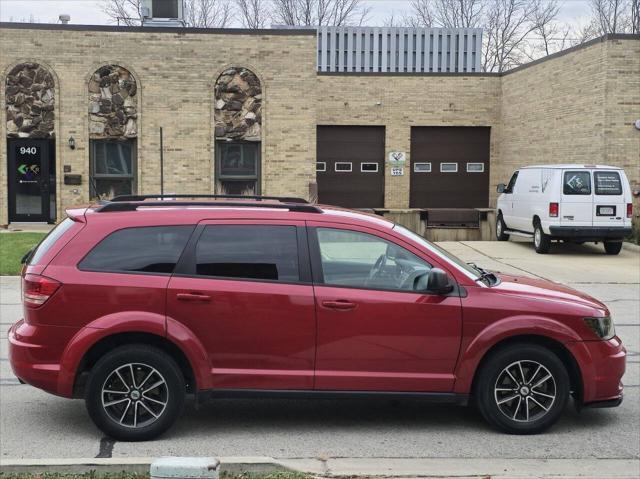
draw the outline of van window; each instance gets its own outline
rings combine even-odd
[[[297,232],[295,226],[245,225],[210,225],[205,228],[196,246],[196,275],[224,278],[238,278],[287,282],[296,282],[300,281],[298,262]]]
[[[32,254],[28,262],[29,265],[37,265],[45,254],[64,234],[74,223],[73,219],[67,218],[60,223],[41,241]]]
[[[598,195],[622,195],[622,185],[620,176],[618,172],[594,172],[595,193]]]
[[[171,274],[195,226],[182,226],[137,227],[123,229],[113,232],[97,244],[79,264],[79,269],[85,271],[92,271],[126,273],[142,273]]]
[[[513,193],[516,182],[518,177],[519,171],[515,171],[517,172],[514,172],[509,182],[505,191],[505,192],[509,193]]]
[[[564,173],[563,194],[568,195],[591,195],[591,183],[590,172],[586,171],[568,171]]]

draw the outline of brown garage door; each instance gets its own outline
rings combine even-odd
[[[489,201],[490,133],[490,127],[412,127],[411,132],[411,161],[410,204],[411,208],[467,208],[488,207]]]
[[[375,208],[384,206],[384,179],[385,127],[343,126],[317,126],[317,178],[319,203],[329,204],[352,208]]]

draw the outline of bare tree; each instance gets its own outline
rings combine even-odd
[[[549,55],[569,47],[571,30],[569,26],[563,25],[557,21],[560,8],[557,0],[550,0],[547,2],[540,2],[537,8],[533,11],[531,19],[534,28],[532,32],[536,38],[531,38],[529,43],[524,50],[531,50],[527,55],[530,59],[534,59],[542,55]]]
[[[412,0],[411,7],[416,15],[425,26],[430,26],[434,24],[447,28],[475,28],[479,26],[482,21],[486,0]]]
[[[640,34],[640,0],[632,0],[631,7],[631,33],[636,34]]]
[[[114,22],[130,26],[136,26],[141,24],[142,18],[142,4],[141,0],[102,0],[102,11]]]
[[[223,28],[229,26],[233,18],[233,14],[230,3],[225,0],[184,0],[184,15],[187,25],[191,27],[206,28]]]
[[[362,24],[370,12],[370,7],[365,6],[363,0],[271,0],[273,22],[288,25],[297,25],[310,26],[329,25],[336,26]]]
[[[625,30],[627,20],[627,11],[631,1],[629,0],[591,0],[590,3],[592,13],[597,27],[600,34],[619,33]]]
[[[239,16],[243,26],[247,28],[257,29],[266,27],[269,19],[269,12],[267,4],[267,0],[236,0],[237,7]]]

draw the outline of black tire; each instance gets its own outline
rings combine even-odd
[[[85,403],[89,414],[94,423],[108,436],[121,441],[142,441],[156,438],[170,428],[182,412],[186,390],[184,376],[174,360],[162,350],[143,344],[131,344],[115,348],[100,359],[91,370],[85,390]],[[106,408],[104,404],[122,401]],[[165,382],[154,388],[150,387],[161,381]],[[121,412],[123,420],[118,422]],[[103,386],[106,391],[113,391],[103,393]],[[132,376],[138,380],[131,381]]]
[[[617,242],[609,241],[605,241],[604,244],[604,248],[607,255],[617,255],[619,254],[621,250],[623,245],[622,241]]]
[[[533,344],[519,343],[501,349],[491,355],[482,366],[475,381],[475,397],[477,406],[485,420],[493,427],[510,434],[538,434],[554,424],[563,412],[570,394],[570,380],[565,366],[555,353],[544,347]],[[512,379],[520,380],[518,364],[520,361],[525,379],[522,385],[516,385]],[[552,378],[537,386],[533,386],[547,375],[551,374]],[[507,367],[514,377],[510,377],[504,372]],[[512,383],[518,389],[511,391]],[[522,404],[522,400],[527,405],[527,411]],[[542,405],[535,404],[532,397]],[[513,395],[513,399],[505,402],[510,396]],[[516,416],[510,416],[514,409]],[[554,399],[544,396],[554,395]],[[503,401],[500,406],[497,401]],[[539,365],[542,369],[536,370]]]
[[[540,254],[545,254],[549,252],[551,244],[551,237],[544,232],[539,222],[536,222],[534,226],[534,243],[535,251]]]
[[[508,241],[510,236],[509,235],[504,233],[504,232],[507,228],[506,224],[505,224],[503,219],[502,214],[499,214],[496,220],[496,237],[498,241]]]

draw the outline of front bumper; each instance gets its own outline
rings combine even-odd
[[[16,377],[21,381],[54,394],[63,396],[70,397],[70,391],[60,385],[69,381],[61,373],[61,358],[67,343],[77,330],[72,328],[54,326],[30,325],[21,320],[11,326],[8,332],[8,339],[9,345],[8,352],[9,362]]]
[[[581,372],[583,387],[581,402],[584,407],[613,407],[618,405],[622,402],[623,392],[622,378],[626,368],[626,350],[617,336],[610,340],[604,341],[580,341],[570,342],[566,345],[577,361]]]
[[[621,240],[630,235],[632,231],[632,227],[589,227],[567,226],[549,226],[550,235],[555,238],[585,240],[593,240],[616,239]]]

